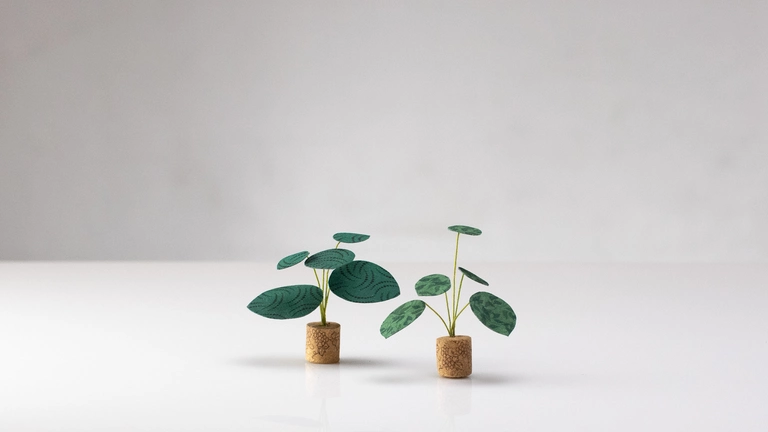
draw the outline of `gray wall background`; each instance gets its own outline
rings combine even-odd
[[[317,250],[333,245],[330,234],[342,230],[365,232],[375,236],[354,250],[374,260],[445,260],[451,257],[453,236],[444,227],[458,223],[481,227],[487,235],[463,242],[470,257],[483,260],[570,261],[767,261],[768,249],[768,1],[152,1],[0,1],[0,259],[274,259],[302,249]]]

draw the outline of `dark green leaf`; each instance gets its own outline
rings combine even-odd
[[[255,298],[248,306],[251,311],[267,318],[276,319],[287,319],[296,318],[308,315],[320,305],[323,296],[322,292],[317,286],[311,285],[292,285],[273,289],[266,291]]]
[[[459,233],[473,236],[477,236],[483,233],[481,230],[476,228],[462,225],[454,225],[447,228],[450,230]]]
[[[415,289],[418,295],[423,296],[434,296],[442,294],[449,290],[451,287],[451,281],[449,277],[441,274],[432,274],[421,278],[415,285]]]
[[[329,249],[314,254],[308,257],[305,262],[305,266],[317,269],[335,269],[353,261],[355,256],[354,252],[344,249]]]
[[[293,254],[281,259],[277,265],[277,269],[279,270],[291,267],[303,261],[309,255],[309,251],[305,251]]]
[[[461,272],[467,277],[472,280],[483,285],[488,286],[489,286],[488,282],[471,272],[461,267],[458,267]]]
[[[358,243],[367,240],[371,236],[364,234],[352,233],[340,232],[342,233],[337,233],[333,235],[334,240],[344,243]]]
[[[376,264],[365,261],[353,261],[338,268],[332,272],[329,278],[329,286],[331,291],[338,296],[346,300],[358,303],[373,303],[385,301],[400,295],[399,285],[389,272]]]
[[[488,292],[477,292],[470,297],[469,303],[472,311],[483,324],[490,329],[498,333],[508,336],[514,330],[516,323],[516,315],[510,306],[502,299]]]
[[[425,309],[426,305],[422,300],[412,300],[398,307],[385,319],[380,328],[380,332],[383,337],[388,338],[409,325],[421,315]]]

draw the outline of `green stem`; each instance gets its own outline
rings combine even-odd
[[[458,317],[459,316],[460,316],[463,311],[469,306],[469,301],[458,313],[457,319]],[[455,331],[455,328],[454,329]]]
[[[323,276],[323,326],[328,324],[327,318],[328,308],[328,270],[323,270],[322,274]]]
[[[455,316],[451,329],[451,336],[455,336],[456,334],[456,327],[458,318],[461,314],[466,308],[469,304],[468,302]]]
[[[448,300],[448,295],[446,291],[444,294],[447,314],[447,318],[448,322],[452,322],[451,313],[451,311]]]
[[[456,297],[456,279],[457,263],[459,244],[460,233],[457,233],[456,240],[456,244],[454,258],[453,274],[452,287],[452,305],[455,312],[455,306],[457,302]],[[449,312],[449,320],[451,323],[451,332],[454,330],[456,317],[454,313],[452,320]],[[453,334],[449,335],[453,337]],[[447,296],[446,301],[447,303]]]
[[[425,302],[424,304],[439,318],[445,327],[449,334],[449,336],[451,336],[451,332],[446,322],[441,315],[434,310],[430,305]]]
[[[330,295],[329,280],[330,271],[326,271],[325,288],[325,294],[324,299],[326,307],[327,308],[328,303]]]
[[[460,302],[462,286],[463,286],[463,281],[465,277],[466,276],[462,273],[460,280],[457,298],[456,297],[456,301],[454,304],[454,309],[453,313],[454,319],[458,319],[457,313],[458,309],[458,305]],[[455,328],[455,323],[454,326]]]
[[[313,272],[315,276],[317,283],[318,287],[323,292],[321,302],[319,306],[321,317],[321,322],[324,326],[326,322],[325,307],[326,309],[325,293],[323,288],[323,284],[322,284],[318,275],[316,269],[313,268]]]
[[[327,323],[326,314],[327,308],[326,283],[326,270],[322,270],[321,274],[322,276],[322,280],[321,289],[323,293],[323,299],[321,302],[321,325],[325,326]]]
[[[329,297],[330,291],[328,281],[330,272],[327,269],[322,271],[323,280],[323,284],[321,288],[323,292],[323,300],[321,303],[321,307],[322,325],[327,325],[326,318],[326,313]],[[337,250],[342,241],[338,241],[334,248]]]

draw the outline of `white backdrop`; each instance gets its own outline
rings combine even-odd
[[[627,261],[768,261],[768,13],[768,1],[691,1],[367,1],[175,1],[0,1],[0,259],[277,259],[290,252],[333,246],[329,235],[342,229],[373,234],[373,239],[354,249],[374,260],[447,260],[452,255],[450,224],[479,226],[488,234],[465,243],[471,257],[484,260]]]

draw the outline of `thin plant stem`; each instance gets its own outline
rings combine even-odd
[[[321,274],[322,276],[322,282],[321,289],[323,293],[323,299],[321,302],[321,323],[323,326],[327,325],[326,313],[327,309],[327,297],[325,292],[326,288],[325,286],[326,280],[326,270],[322,270]]]
[[[328,280],[329,272],[327,269],[323,271],[324,285],[324,294],[326,294],[326,307],[327,305],[327,300],[328,284]]]
[[[457,317],[460,316],[463,311],[468,307],[470,303],[468,302],[458,313]]]
[[[329,282],[330,270],[325,270],[325,296],[326,308],[328,304],[330,290],[329,286]]]
[[[326,326],[325,309],[326,311],[329,299],[330,290],[328,282],[330,272],[327,270],[322,270],[323,280],[323,286],[321,287],[323,292],[323,300],[321,304],[323,307],[322,311],[323,317],[322,324]],[[342,241],[338,241],[334,248],[334,249],[338,249],[338,248]]]
[[[459,306],[461,296],[461,292],[465,275],[462,273],[459,284],[458,293],[454,307],[453,316],[457,318],[458,304]]]
[[[448,322],[452,322],[451,319],[451,312],[448,300],[448,296],[447,292],[444,293],[445,301],[446,305],[447,317]]]
[[[440,314],[433,309],[430,305],[425,302],[424,304],[439,318],[444,325],[449,334],[449,336],[451,336],[451,332],[446,322]]]
[[[313,272],[315,276],[317,282],[318,288],[320,288],[323,293],[320,305],[321,323],[325,324],[326,320],[325,315],[325,296],[322,283],[321,282],[319,277],[318,276],[316,269],[313,268]]]
[[[326,270],[326,276],[325,287],[326,287],[325,291],[325,295],[324,299],[326,307],[326,309],[329,301],[330,293],[329,282],[328,280],[330,272]]]
[[[457,233],[456,240],[456,244],[454,258],[453,274],[452,287],[452,305],[455,309],[456,301],[457,303],[456,296],[456,279],[457,263],[459,244],[460,233]],[[456,317],[455,314],[451,320],[450,313],[449,312],[449,319],[451,322],[451,330],[454,330]],[[450,335],[453,336],[453,334]]]

